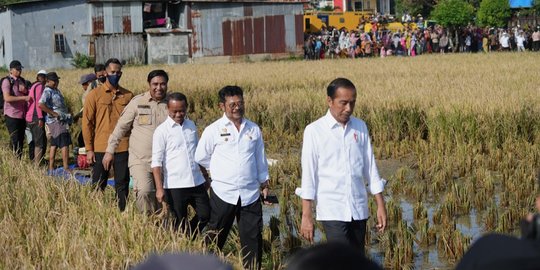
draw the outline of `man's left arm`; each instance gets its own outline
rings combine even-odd
[[[264,143],[262,133],[259,128],[260,137],[258,136],[256,145],[255,154],[257,170],[257,177],[261,187],[263,198],[264,200],[268,196],[269,190],[269,179],[268,164],[265,152]],[[265,204],[271,204],[266,202],[265,202]]]
[[[387,217],[385,203],[384,198],[382,193],[384,189],[385,184],[385,180],[380,177],[373,152],[372,146],[370,140],[369,134],[366,127],[365,146],[363,150],[364,160],[364,164],[362,173],[364,178],[368,181],[368,186],[370,193],[374,195],[377,206],[377,227],[379,232],[383,232],[387,224]]]

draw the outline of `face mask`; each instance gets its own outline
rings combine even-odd
[[[107,79],[107,77],[103,76],[104,77],[99,77],[98,79],[101,83],[105,83]]]
[[[113,75],[107,75],[107,79],[112,86],[117,87],[119,84],[120,79],[120,75],[115,74]]]

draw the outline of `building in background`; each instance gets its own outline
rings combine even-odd
[[[84,0],[28,0],[0,7],[0,66],[7,65],[12,59],[19,59],[26,68],[69,68],[74,57],[78,53],[91,56],[100,64],[110,57],[117,57],[130,63],[145,64],[173,64],[191,61],[231,61],[248,58],[271,58],[286,57],[302,53],[303,37],[303,9],[305,0],[242,0],[233,2],[221,0],[170,1]]]

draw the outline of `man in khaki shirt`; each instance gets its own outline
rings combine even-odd
[[[122,74],[122,64],[117,58],[111,58],[106,63],[106,82],[88,93],[85,99],[82,115],[82,131],[89,164],[93,164],[92,175],[92,184],[103,191],[106,187],[109,173],[109,169],[104,168],[102,162],[108,143],[108,139],[115,127],[122,112],[129,102],[133,97],[133,93],[119,85],[119,81]],[[114,175],[116,195],[120,211],[124,211],[129,191],[128,146],[128,137],[120,137],[118,146],[115,150],[114,155]]]
[[[140,211],[146,213],[153,213],[159,209],[155,195],[155,185],[151,167],[153,134],[156,128],[165,121],[168,115],[167,106],[165,99],[167,91],[168,76],[166,72],[162,70],[154,70],[149,73],[147,80],[149,84],[149,91],[134,97],[126,107],[122,113],[114,130],[109,137],[108,144],[103,161],[104,168],[109,168],[114,158],[113,154],[121,142],[121,138],[130,133],[129,140],[129,170],[134,180],[134,190],[136,194],[136,204]]]

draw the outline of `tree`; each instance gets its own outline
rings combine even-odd
[[[511,11],[510,6],[508,0],[483,0],[480,4],[480,8],[478,9],[477,16],[478,24],[482,26],[487,26],[504,27],[507,23],[511,15]]]
[[[417,14],[421,14],[426,15],[430,13],[433,8],[434,5],[436,0],[396,0],[396,13],[399,15],[406,13],[410,14],[412,16],[416,16]]]
[[[436,20],[440,25],[447,27],[455,27],[464,26],[471,22],[474,15],[474,7],[466,1],[462,0],[443,0],[438,2],[431,14],[432,18]]]

